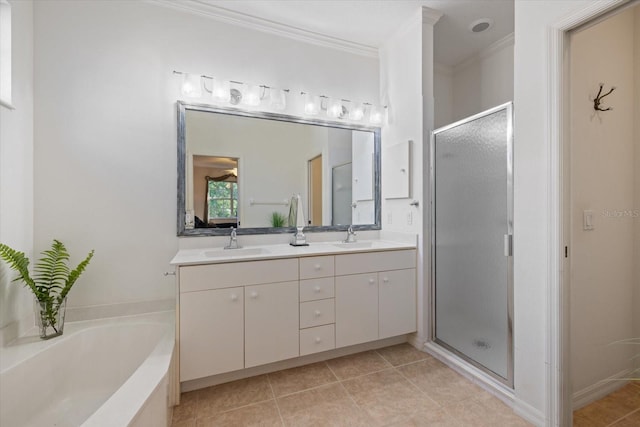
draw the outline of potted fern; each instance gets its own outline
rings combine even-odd
[[[36,263],[34,267],[34,274],[32,278],[28,269],[30,261],[23,252],[17,251],[4,244],[0,243],[0,257],[13,269],[20,274],[14,281],[22,281],[33,292],[35,299],[35,311],[41,339],[47,339],[62,335],[64,327],[64,320],[67,295],[79,277],[84,271],[94,254],[94,250],[90,251],[86,258],[74,269],[70,270],[68,263],[70,256],[63,243],[54,239],[50,249],[42,252],[42,256]]]

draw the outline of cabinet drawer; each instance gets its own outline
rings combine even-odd
[[[303,280],[300,281],[300,302],[310,301],[322,299],[333,298],[334,296],[334,278],[332,277]]]
[[[203,290],[224,288],[237,286],[292,281],[298,280],[298,263],[296,258],[273,260],[215,264],[180,267],[180,292],[189,292]]]
[[[301,330],[300,331],[300,354],[301,356],[333,349],[335,348],[335,326],[332,324]]]
[[[416,267],[416,252],[413,248],[409,250],[402,250],[338,255],[335,258],[335,275],[347,275],[392,270],[408,269]]]
[[[334,256],[319,256],[317,257],[310,257],[300,258],[300,279],[307,279],[323,277],[329,277],[334,275]]]
[[[330,299],[322,300],[300,303],[300,328],[307,328],[331,323],[335,323],[335,299]]]

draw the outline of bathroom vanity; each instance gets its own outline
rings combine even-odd
[[[177,267],[178,293],[178,330],[180,382],[189,381],[386,338],[416,332],[416,245],[383,241],[367,241],[352,243],[314,243],[306,247],[294,247],[284,244],[228,250],[180,250],[171,263]]]

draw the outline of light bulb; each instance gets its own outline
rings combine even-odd
[[[330,98],[328,102],[327,110],[327,114],[329,117],[336,118],[342,118],[343,114],[343,110],[342,101],[341,99],[331,98]]]
[[[320,110],[320,98],[319,96],[306,93],[304,96],[304,110],[305,114],[312,115],[317,115]]]
[[[249,106],[258,106],[261,100],[260,93],[262,88],[260,86],[254,85],[245,84],[243,92],[242,104]]]
[[[200,75],[184,73],[183,76],[183,80],[181,88],[181,92],[184,96],[193,98],[197,98],[201,97],[202,93],[201,77]]]
[[[361,121],[364,116],[364,112],[365,106],[361,103],[353,103],[349,113],[349,119],[355,121],[359,121],[360,119]]]
[[[212,98],[216,101],[223,102],[229,102],[231,97],[230,90],[230,82],[226,80],[223,80],[215,78],[213,80],[212,94]]]
[[[284,90],[280,89],[271,88],[269,96],[270,104],[271,108],[275,110],[281,111],[286,108],[286,94]]]
[[[382,109],[381,107],[375,105],[371,105],[369,119],[370,122],[374,124],[378,124],[382,123],[383,116]]]

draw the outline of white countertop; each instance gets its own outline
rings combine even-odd
[[[179,250],[169,264],[176,265],[188,265],[221,263],[282,258],[340,254],[408,249],[416,249],[415,243],[401,242],[382,240],[364,240],[353,243],[343,243],[339,241],[310,243],[309,246],[292,246],[288,244],[281,244],[250,246],[243,246],[238,249],[230,249],[226,250],[221,247]]]

